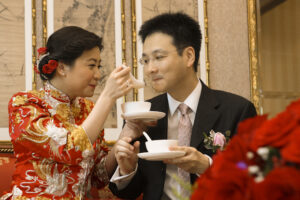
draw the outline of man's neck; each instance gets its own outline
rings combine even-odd
[[[196,87],[199,81],[197,77],[198,76],[194,76],[187,79],[186,80],[186,81],[178,83],[178,87],[177,87],[172,91],[167,91],[172,97],[173,98],[178,101],[183,102],[193,91]]]

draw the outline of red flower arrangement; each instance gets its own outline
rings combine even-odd
[[[272,119],[268,120],[266,115],[246,120],[239,125],[238,132],[231,140],[226,148],[223,152],[219,151],[213,158],[213,165],[204,174],[199,177],[194,186],[194,190],[191,196],[191,200],[203,200],[226,199],[237,200],[286,199],[300,199],[300,104],[300,100],[294,102],[283,112]]]
[[[46,47],[42,47],[37,50],[38,54],[38,58],[41,54],[42,55],[46,54],[48,49]]]
[[[49,59],[48,64],[44,64],[42,68],[42,72],[46,74],[50,74],[57,68],[58,64],[59,63],[55,60],[50,60]]]

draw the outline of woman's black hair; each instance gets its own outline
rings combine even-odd
[[[40,59],[39,62],[38,67],[40,74],[42,80],[51,80],[55,73],[56,69],[50,74],[43,73],[42,69],[44,65],[48,63],[50,60],[54,60],[59,61],[72,67],[76,59],[81,56],[84,51],[92,49],[97,46],[101,50],[103,49],[102,42],[102,38],[93,33],[76,26],[68,26],[60,29],[54,32],[49,38],[46,46],[47,50],[47,54]]]

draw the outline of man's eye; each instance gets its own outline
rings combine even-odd
[[[164,58],[166,56],[160,56],[162,55],[158,56],[155,56],[156,61],[157,60],[160,60]]]
[[[103,66],[102,65],[98,65],[98,69],[102,68]]]

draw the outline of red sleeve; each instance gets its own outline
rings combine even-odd
[[[67,113],[63,112],[57,112],[53,116],[50,111],[52,107],[39,97],[32,94],[23,92],[24,93],[18,93],[12,97],[8,105],[9,115],[9,130],[12,142],[14,145],[14,149],[16,153],[34,153],[40,156],[48,158],[59,162],[73,164],[77,164],[83,159],[83,155],[93,151],[93,148],[83,128],[74,124],[69,123],[61,116]]]

